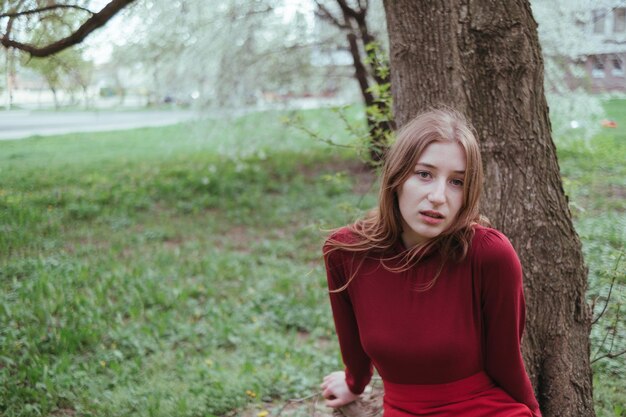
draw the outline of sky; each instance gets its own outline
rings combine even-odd
[[[123,45],[129,37],[132,36],[133,28],[133,18],[129,18],[123,11],[117,15],[103,27],[92,33],[84,42],[87,47],[85,53],[85,57],[91,60],[97,65],[105,63],[110,59],[114,45]],[[91,10],[100,11],[108,2],[108,0],[92,0],[90,6]]]

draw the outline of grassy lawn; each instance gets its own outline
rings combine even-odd
[[[324,374],[341,366],[327,299],[320,249],[324,229],[347,223],[374,204],[374,176],[363,170],[351,149],[326,146],[283,124],[284,113],[262,113],[231,120],[196,122],[177,126],[109,133],[77,134],[0,143],[0,416],[255,416],[266,409],[274,415],[288,399],[311,396]],[[626,302],[624,263],[614,269],[626,241],[626,102],[611,102],[606,105],[620,127],[604,131],[591,140],[566,140],[558,151],[565,184],[590,269],[590,298],[597,298],[599,311],[613,275],[618,276],[611,307],[593,331],[594,351],[607,352],[612,338],[605,336],[620,302]],[[598,415],[619,416],[626,404],[624,358],[594,363]],[[300,113],[297,117],[322,136],[347,144],[350,135],[334,111],[323,110]],[[311,398],[303,408],[291,407],[281,415],[312,416],[316,398]],[[359,109],[347,109],[346,118],[358,120]],[[625,342],[624,333],[614,341],[613,352]]]
[[[589,141],[557,138],[557,148],[565,190],[570,199],[570,205],[576,228],[581,238],[589,273],[588,299],[592,304],[595,299],[594,317],[598,316],[603,308],[611,287],[610,283],[614,280],[610,302],[602,318],[592,327],[592,360],[600,358],[610,352],[617,353],[626,351],[626,321],[623,316],[626,305],[626,100],[612,100],[605,103],[605,109],[609,118],[617,122],[617,129],[604,129]],[[593,362],[594,376],[594,394],[597,416],[615,417],[626,416],[626,355],[613,359],[600,359]]]

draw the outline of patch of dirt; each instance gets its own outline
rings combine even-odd
[[[353,192],[356,194],[365,194],[374,188],[377,177],[376,172],[364,163],[356,160],[332,159],[323,164],[311,165],[304,166],[300,168],[300,173],[307,178],[311,178],[319,176],[323,172],[343,172],[351,178],[353,183]]]
[[[66,408],[62,408],[56,410],[49,415],[57,417],[62,417],[75,416],[77,412],[73,409]]]
[[[320,393],[315,393],[303,398],[254,404],[243,410],[234,411],[233,417],[257,417],[264,415],[268,417],[382,417],[382,401],[383,391],[381,382],[377,377],[371,385],[367,387],[360,400],[339,409],[332,409],[326,406]]]
[[[618,200],[626,199],[626,187],[619,185],[608,185],[607,196],[613,198],[620,199]]]
[[[355,177],[353,188],[354,193],[363,195],[368,193],[374,190],[376,186],[377,176],[376,172],[371,169],[363,164],[360,165],[348,171]]]
[[[236,225],[221,233],[223,239],[219,239],[215,241],[215,246],[220,249],[228,248],[243,253],[249,253],[252,241],[258,238],[257,236],[253,236],[249,226]]]
[[[178,249],[184,242],[183,238],[179,237],[175,237],[173,238],[168,238],[163,241],[164,246],[168,249]]]
[[[311,339],[311,334],[307,331],[299,330],[297,333],[297,339],[298,343],[303,344],[313,344],[321,349],[325,349],[332,340],[327,337],[318,337],[314,339]]]

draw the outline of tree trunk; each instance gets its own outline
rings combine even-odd
[[[6,52],[5,61],[6,65],[5,82],[7,94],[6,109],[11,111],[13,102],[13,79],[12,74],[14,74],[14,67],[12,58],[13,56],[13,51],[5,47],[5,54]]]
[[[355,78],[359,84],[360,89],[366,108],[366,114],[367,124],[370,140],[368,145],[369,151],[369,155],[372,166],[377,166],[381,162],[388,147],[386,133],[392,131],[389,121],[378,121],[368,113],[367,109],[373,106],[378,107],[381,112],[385,112],[387,103],[377,100],[370,90],[369,73],[362,61],[361,54],[357,40],[357,36],[350,31],[346,36],[349,45],[349,49],[353,59],[353,65],[355,69]]]
[[[369,155],[369,166],[376,167],[380,165],[389,146],[388,137],[393,131],[395,124],[390,111],[391,103],[387,99],[389,78],[388,73],[379,70],[386,65],[381,57],[380,45],[377,45],[376,38],[368,29],[367,22],[368,2],[359,2],[350,4],[344,0],[336,0],[336,4],[341,12],[341,15],[335,15],[321,2],[316,0],[318,17],[325,20],[346,33],[346,37],[350,54],[353,58],[354,76],[359,85],[366,109],[366,116],[369,139],[368,147]],[[372,92],[372,86],[376,92]]]
[[[590,310],[585,300],[587,270],[584,263],[579,239],[573,227],[560,176],[543,87],[543,65],[536,24],[527,0],[454,0],[436,1],[384,0],[390,41],[391,77],[395,119],[400,127],[417,113],[431,106],[448,105],[466,114],[475,127],[481,144],[486,174],[486,181],[482,209],[495,226],[509,236],[523,263],[527,309],[527,324],[523,347],[527,370],[536,390],[544,416],[594,416],[592,397],[592,375],[589,359]]]
[[[59,110],[60,107],[57,94],[56,89],[55,87],[49,86],[50,89],[52,93],[53,97],[55,110]]]
[[[88,90],[88,85],[86,84],[81,84],[82,92],[83,94],[84,106],[87,111],[90,107],[89,97]]]

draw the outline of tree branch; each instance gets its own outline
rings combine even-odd
[[[602,310],[596,318],[592,320],[591,325],[595,324],[601,319],[605,312],[610,301],[613,287],[617,277],[616,273],[618,269],[623,253],[621,253],[617,260],[613,272],[613,276],[610,285],[608,293],[604,306]],[[595,307],[595,301],[594,304]]]
[[[345,0],[336,0],[342,11],[347,18],[352,18],[358,21],[365,18],[365,16],[367,9],[358,8],[360,9],[358,11],[352,8],[347,4]],[[360,2],[359,5],[360,8]]]
[[[626,354],[626,349],[622,351],[615,353],[608,353],[599,357],[594,358],[591,362],[592,364],[600,360],[605,358],[612,359],[616,358],[622,355]]]
[[[6,34],[0,39],[0,43],[5,47],[18,49],[26,52],[35,57],[44,57],[52,55],[77,44],[81,43],[90,33],[103,26],[114,16],[121,10],[136,0],[112,0],[99,12],[94,14],[87,20],[74,32],[70,35],[48,45],[42,47],[38,47],[31,44],[22,43],[11,39]]]
[[[14,20],[14,18],[9,18],[7,23],[6,32],[6,36],[9,36],[11,31],[12,31],[12,27]]]
[[[32,14],[36,14],[52,10],[59,9],[71,9],[80,10],[88,13],[94,16],[96,13],[87,8],[77,5],[68,5],[57,4],[35,9],[16,12],[13,12],[0,14],[0,18],[11,17],[18,17]]]
[[[604,304],[603,308],[596,318],[592,319],[591,325],[593,325],[597,323],[602,317],[607,309],[608,306],[611,298],[612,292],[613,287],[617,277],[617,275],[614,275],[611,281],[607,297]]]
[[[287,125],[299,130],[303,132],[313,139],[326,144],[338,147],[358,150],[360,148],[355,145],[347,145],[336,142],[331,138],[327,138],[323,136],[319,133],[307,127],[304,123],[301,117],[295,116],[295,117],[288,119],[284,122]]]
[[[626,350],[618,353],[612,353],[613,347],[617,333],[617,329],[619,322],[621,305],[618,304],[614,322],[611,326],[607,331],[594,357],[590,363],[593,363],[601,359],[606,358],[614,358],[626,353]],[[597,356],[600,351],[604,346],[609,334],[612,334],[611,343],[607,353],[601,356]]]
[[[347,22],[341,23],[338,18],[333,15],[326,7],[319,2],[319,0],[315,0],[315,2],[318,7],[318,11],[316,14],[322,19],[330,21],[332,24],[341,29],[351,29]]]

